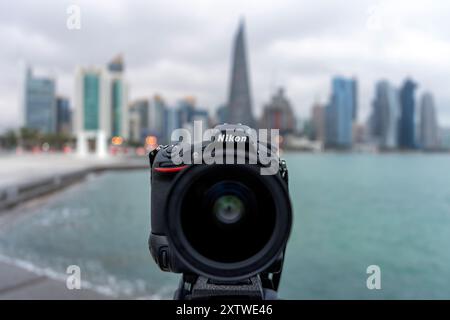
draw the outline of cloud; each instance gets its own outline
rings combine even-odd
[[[240,17],[245,16],[254,110],[259,113],[278,85],[283,85],[298,114],[303,117],[308,116],[311,105],[317,98],[324,102],[328,99],[331,75],[339,74],[358,77],[360,84],[361,115],[359,121],[364,121],[370,111],[375,82],[383,77],[399,87],[405,77],[412,76],[419,84],[418,96],[425,90],[434,93],[441,123],[450,125],[450,93],[446,88],[449,81],[450,53],[449,17],[450,5],[447,1],[301,1],[157,1],[74,1],[81,9],[81,30],[71,31],[66,28],[67,6],[71,4],[63,1],[15,2],[0,4],[0,68],[2,72],[0,79],[0,129],[17,124],[19,120],[19,102],[22,73],[20,62],[25,61],[55,76],[58,82],[58,92],[73,98],[73,76],[76,65],[102,65],[118,53],[124,53],[132,98],[162,94],[171,104],[188,94],[196,96],[199,104],[212,110],[227,100],[232,40]]]

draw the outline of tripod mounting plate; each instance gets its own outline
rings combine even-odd
[[[193,282],[189,282],[184,276],[181,280],[180,285],[174,296],[175,300],[203,300],[226,299],[260,300],[267,298],[268,290],[263,288],[261,280],[259,276],[254,276],[243,281],[231,283],[215,281],[199,275]],[[274,293],[268,293],[273,297]]]

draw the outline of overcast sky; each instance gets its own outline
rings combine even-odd
[[[247,43],[254,111],[258,114],[278,86],[283,86],[299,117],[306,117],[315,100],[325,103],[330,93],[330,80],[333,75],[355,76],[359,79],[360,121],[365,121],[371,107],[375,82],[385,78],[398,87],[407,75],[418,81],[417,101],[424,91],[431,91],[434,95],[441,125],[450,125],[450,1],[371,1],[367,0],[325,1],[246,1],[242,0],[212,1],[60,1],[25,1],[1,1],[0,9],[0,129],[18,125],[20,117],[20,92],[22,88],[24,61],[36,68],[37,72],[54,76],[57,80],[58,93],[73,98],[73,76],[76,65],[103,65],[118,53],[123,53],[126,64],[126,76],[130,85],[130,98],[150,97],[156,93],[161,94],[170,104],[187,95],[196,96],[199,105],[212,110],[227,100],[232,42],[240,17],[245,16]],[[65,10],[73,3],[81,8],[81,30],[69,30],[66,26],[68,15]]]

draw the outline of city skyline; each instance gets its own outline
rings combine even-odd
[[[215,116],[211,116],[211,112],[197,105],[195,97],[189,97],[178,101],[176,106],[167,103],[162,96],[156,95],[151,99],[129,100],[124,58],[120,53],[104,66],[78,67],[75,76],[76,80],[73,123],[67,124],[71,116],[69,100],[57,97],[55,79],[33,76],[30,66],[27,68],[24,89],[25,128],[37,130],[44,134],[63,132],[62,127],[74,129],[71,133],[77,139],[77,153],[84,155],[88,150],[89,139],[96,139],[94,148],[99,155],[106,155],[107,143],[122,144],[123,141],[148,145],[147,139],[166,143],[170,142],[171,132],[178,128],[194,129],[193,121],[201,120],[203,129],[218,123],[240,123],[256,128],[280,129],[280,134],[290,136],[286,145],[315,149],[320,145],[302,142],[293,138],[301,136],[311,139],[327,149],[351,149],[358,144],[377,146],[380,150],[397,149],[407,150],[422,149],[428,151],[441,150],[441,135],[432,92],[422,93],[419,116],[416,117],[416,90],[420,85],[408,76],[398,90],[386,80],[380,80],[376,83],[371,115],[360,123],[358,119],[359,102],[358,79],[336,75],[331,78],[331,94],[322,111],[317,110],[318,102],[311,106],[312,112],[305,122],[300,121],[293,110],[288,97],[284,95],[284,87],[279,87],[269,103],[265,105],[259,121],[253,117],[250,86],[249,63],[247,56],[244,19],[240,20],[233,42],[228,102],[215,110]]]
[[[74,100],[72,73],[76,65],[99,65],[117,52],[122,52],[128,61],[127,73],[132,89],[130,99],[161,93],[171,104],[185,95],[195,95],[200,105],[205,106],[212,112],[216,107],[226,102],[229,64],[231,33],[227,30],[234,30],[239,17],[244,15],[247,21],[248,49],[252,67],[250,71],[254,113],[259,116],[265,103],[279,86],[286,87],[296,113],[303,117],[309,114],[309,108],[316,100],[324,104],[330,92],[329,77],[337,73],[347,77],[357,76],[359,83],[359,121],[364,120],[370,112],[374,90],[373,85],[379,78],[386,78],[397,87],[408,75],[420,81],[419,95],[424,91],[433,91],[440,122],[447,127],[450,123],[450,96],[445,87],[448,77],[448,56],[450,46],[441,30],[446,30],[446,20],[437,13],[418,4],[377,2],[375,10],[369,10],[375,5],[370,1],[358,1],[341,9],[340,5],[318,2],[313,6],[304,3],[274,4],[261,3],[256,7],[244,1],[225,5],[220,3],[199,11],[199,5],[195,3],[180,10],[154,2],[148,5],[141,3],[118,3],[114,5],[79,3],[82,13],[82,25],[79,31],[68,31],[65,25],[67,16],[64,4],[51,4],[43,10],[33,3],[24,8],[11,5],[1,10],[0,37],[4,46],[0,61],[4,76],[0,81],[0,109],[2,113],[0,129],[18,124],[19,91],[23,76],[18,65],[20,61],[26,61],[53,75],[57,74],[58,92]],[[103,46],[91,46],[101,38]],[[265,15],[270,6],[272,15]],[[378,16],[380,24],[373,23]],[[223,17],[218,14],[224,10]]]
[[[280,133],[289,137],[287,142],[291,147],[304,148],[349,149],[361,143],[376,146],[379,150],[420,149],[427,151],[436,151],[448,148],[442,137],[443,132],[438,123],[433,94],[429,92],[423,93],[420,102],[416,103],[415,90],[420,86],[414,79],[406,78],[398,90],[386,80],[379,80],[375,85],[375,94],[370,117],[361,125],[354,119],[358,109],[358,79],[335,76],[331,79],[332,92],[326,105],[313,104],[309,118],[304,122],[298,120],[293,111],[289,99],[284,93],[284,87],[279,87],[269,103],[265,104],[263,113],[259,119],[253,120],[245,59],[243,24],[240,23],[234,44],[235,52],[231,61],[232,69],[230,88],[230,101],[239,101],[233,108],[230,103],[219,107],[214,115],[196,103],[195,97],[186,97],[178,101],[176,105],[167,104],[163,97],[156,95],[151,99],[128,100],[128,80],[124,78],[125,64],[123,56],[117,55],[104,66],[79,67],[76,72],[76,96],[74,110],[69,109],[70,101],[56,93],[54,79],[33,76],[31,68],[27,69],[24,87],[25,96],[26,128],[39,130],[42,135],[53,133],[71,135],[77,138],[77,152],[84,154],[89,150],[84,147],[88,139],[95,138],[96,145],[101,144],[94,149],[101,155],[105,155],[108,142],[117,143],[119,139],[133,144],[146,143],[150,138],[163,143],[169,143],[172,130],[179,128],[193,129],[192,123],[197,120],[202,121],[203,130],[216,124],[226,122],[230,123],[229,115],[235,112],[236,123],[255,122],[257,128],[280,129]],[[320,145],[295,141],[295,136],[303,136]],[[251,116],[241,120],[243,112]]]

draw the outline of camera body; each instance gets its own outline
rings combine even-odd
[[[200,276],[218,283],[242,283],[256,276],[262,281],[263,286],[276,290],[281,272],[285,249],[292,225],[292,213],[288,190],[288,173],[285,161],[280,159],[272,143],[263,143],[246,125],[225,125],[216,126],[210,138],[197,144],[185,141],[171,145],[160,145],[149,154],[151,177],[151,228],[149,242],[151,255],[161,270],[196,277]],[[261,170],[275,163],[277,168],[270,174],[261,174]],[[203,154],[208,151],[208,156],[198,160],[199,153]]]

